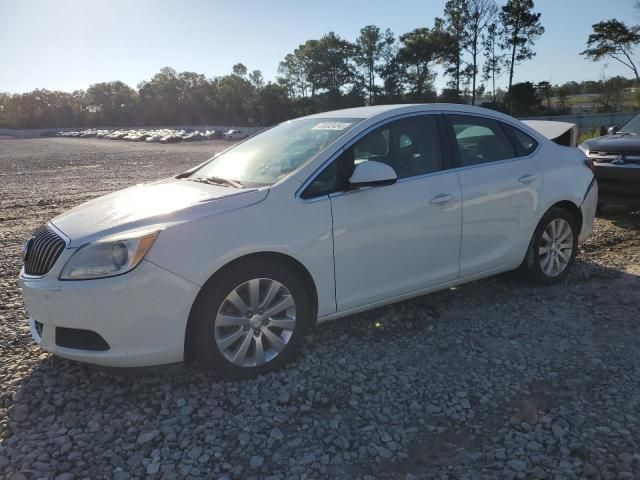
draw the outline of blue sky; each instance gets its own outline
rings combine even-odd
[[[69,91],[87,87],[92,83],[111,80],[121,80],[132,86],[150,77],[164,66],[203,73],[209,77],[226,74],[236,62],[243,62],[250,70],[261,69],[267,81],[275,78],[278,63],[285,55],[307,39],[316,38],[331,30],[352,41],[362,26],[372,24],[392,29],[397,35],[421,26],[432,26],[434,17],[441,16],[445,0],[325,0],[318,2],[299,0],[210,0],[104,0],[100,1],[60,0],[0,0],[0,45],[2,50],[0,69],[0,91],[23,92],[39,87]],[[541,12],[546,32],[536,45],[537,57],[517,68],[515,81],[549,81],[559,83],[571,80],[601,79],[602,75],[631,74],[613,62],[593,64],[580,56],[593,23],[612,17],[631,23],[640,23],[639,15],[633,8],[634,0],[536,0],[536,9]],[[441,87],[444,82],[440,77],[435,85]]]

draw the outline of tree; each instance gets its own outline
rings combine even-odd
[[[248,71],[247,67],[243,64],[242,63],[238,63],[238,64],[233,65],[232,70],[233,74],[242,77],[246,76]]]
[[[486,81],[491,80],[492,84],[492,101],[496,103],[496,79],[500,76],[505,57],[501,51],[498,41],[498,34],[499,32],[497,23],[493,23],[488,26],[485,34],[482,39],[485,62],[483,68],[483,79]]]
[[[559,114],[564,114],[569,113],[570,109],[567,103],[567,90],[563,87],[559,87],[558,92],[558,105],[557,110]]]
[[[258,107],[260,124],[265,126],[272,125],[290,119],[293,115],[293,111],[291,102],[287,96],[286,89],[279,85],[272,83],[268,83],[258,92]]]
[[[552,109],[551,101],[553,89],[551,83],[547,81],[541,81],[535,86],[538,92],[542,99],[544,99],[547,105],[548,110]]]
[[[429,96],[433,96],[433,92],[432,83],[434,78],[434,74],[431,69],[432,63],[436,61],[440,52],[438,44],[434,42],[430,29],[426,28],[418,28],[401,36],[400,41],[402,45],[398,52],[398,59],[403,66],[406,74],[406,80],[410,87],[414,99],[420,101]]]
[[[353,52],[353,45],[347,41],[341,38],[332,31],[322,37],[319,41],[316,48],[316,53],[313,57],[316,63],[314,67],[314,71],[318,79],[318,86],[327,90],[330,96],[339,97],[341,88],[352,82],[354,77],[354,73],[350,62]]]
[[[288,96],[292,98],[298,97],[306,97],[308,89],[307,73],[305,63],[299,54],[301,49],[297,49],[294,53],[287,54],[284,60],[280,62],[278,69],[278,80],[287,90]]]
[[[138,97],[137,92],[120,81],[114,81],[95,84],[91,85],[87,90],[85,100],[90,109],[92,109],[100,119],[100,123],[104,125],[117,125],[132,124],[134,121],[135,111],[138,101]]]
[[[463,40],[468,19],[468,0],[447,0],[444,10],[444,24],[441,19],[436,18],[436,29],[440,29],[448,33],[449,37],[446,42],[442,44],[445,53],[443,61],[448,64],[447,73],[453,77],[452,85],[459,93],[463,66],[462,55]]]
[[[602,112],[605,113],[618,110],[618,108],[623,99],[624,84],[625,80],[623,77],[617,76],[604,80],[603,81],[603,91],[598,100],[602,105]]]
[[[634,47],[640,44],[640,26],[627,27],[624,23],[614,19],[593,24],[593,33],[589,35],[587,42],[587,49],[580,53],[593,61],[598,61],[606,57],[613,59],[630,69],[634,74],[637,81],[640,82],[640,78],[637,66],[632,59]]]
[[[478,57],[485,45],[481,41],[486,30],[494,24],[498,12],[498,8],[494,0],[466,0],[466,12],[465,16],[467,20],[463,33],[462,47],[471,55],[471,62],[468,70],[468,74],[471,78],[471,99],[472,105],[475,105],[477,91],[476,80],[479,72],[478,63]]]
[[[259,70],[253,70],[249,75],[249,80],[254,87],[258,90],[262,89],[265,85],[263,76],[261,71]]]
[[[386,102],[394,102],[399,100],[403,93],[403,72],[402,67],[398,58],[398,52],[399,48],[394,35],[388,28],[385,33],[384,41],[384,45],[381,53],[382,61],[378,68],[378,73],[382,80],[382,91]]]
[[[172,68],[168,67],[164,67],[148,81],[141,82],[138,87],[141,109],[143,113],[142,121],[146,123],[165,124],[169,124],[174,121],[176,110],[177,112],[180,95],[180,87],[177,72]]]
[[[360,31],[360,36],[356,39],[354,53],[354,57],[356,64],[362,71],[363,75],[366,79],[366,88],[368,95],[368,104],[372,106],[375,93],[375,74],[381,59],[386,42],[379,27],[372,25],[364,26]]]
[[[514,115],[521,116],[533,115],[539,113],[541,109],[541,100],[535,87],[532,82],[523,82],[512,85],[508,95],[512,103],[512,112]]]
[[[510,58],[508,61],[509,75],[508,90],[508,109],[511,113],[512,102],[511,97],[511,88],[513,84],[514,70],[516,65],[521,62],[532,58],[536,55],[532,48],[535,42],[544,32],[544,28],[540,22],[541,14],[533,12],[534,6],[533,0],[508,0],[506,4],[502,7],[499,16],[500,21],[502,25],[502,40],[501,47],[510,51]]]

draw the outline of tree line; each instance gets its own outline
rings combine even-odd
[[[534,45],[545,31],[533,0],[508,0],[501,7],[493,0],[446,0],[442,16],[434,19],[433,24],[398,35],[374,25],[364,26],[354,40],[350,41],[332,32],[299,45],[279,63],[276,80],[266,82],[259,70],[250,71],[241,63],[235,65],[230,74],[211,78],[192,72],[177,72],[168,66],[134,89],[119,81],[99,83],[72,93],[39,89],[23,94],[0,94],[0,127],[39,128],[78,126],[166,125],[175,124],[269,125],[293,117],[334,109],[377,104],[420,102],[450,102],[476,104],[522,116],[546,112],[564,113],[568,106],[551,102],[551,97],[567,96],[570,89],[561,89],[548,83],[513,83],[517,66],[535,56]],[[633,46],[640,42],[639,27],[628,27],[615,20],[594,25],[594,34],[589,37],[584,55],[596,61],[608,56],[636,68],[631,58]],[[445,76],[447,85],[437,92],[433,84],[438,73]],[[496,87],[499,80],[506,81],[506,90]]]

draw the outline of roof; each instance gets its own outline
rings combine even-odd
[[[311,115],[303,118],[359,118],[366,119],[392,112],[399,114],[417,111],[436,111],[440,110],[457,111],[468,113],[475,113],[494,116],[495,117],[509,117],[494,110],[462,104],[436,103],[426,103],[422,104],[403,104],[381,105],[370,106],[345,109],[323,112]]]

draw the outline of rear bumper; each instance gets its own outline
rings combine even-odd
[[[582,215],[582,224],[579,237],[579,242],[583,242],[585,240],[592,234],[593,228],[593,224],[598,202],[598,198],[599,184],[595,177],[594,177],[585,195],[582,203],[580,207]]]

